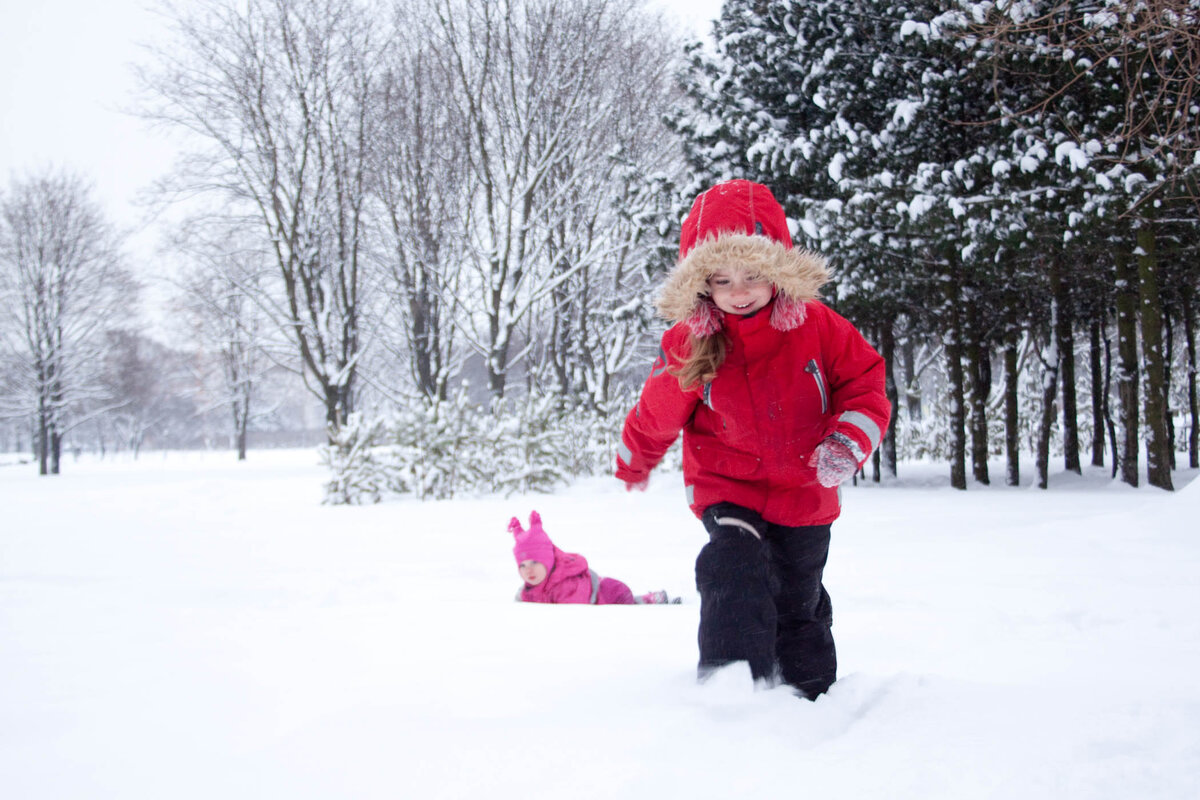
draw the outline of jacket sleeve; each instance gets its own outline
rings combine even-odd
[[[674,372],[681,364],[681,349],[687,347],[686,330],[678,327],[668,330],[663,336],[659,354],[653,365],[636,404],[626,417],[617,453],[616,476],[624,482],[632,484],[646,480],[692,415],[699,398],[697,393],[683,391]]]
[[[847,445],[862,465],[880,443],[889,423],[891,409],[885,390],[885,361],[849,321],[826,307],[824,316],[827,329],[822,336],[823,361],[827,366],[830,381],[832,429],[827,435]]]

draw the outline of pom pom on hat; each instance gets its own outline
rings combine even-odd
[[[770,322],[771,326],[780,331],[787,331],[799,327],[804,321],[806,317],[806,307],[803,301],[800,301],[786,295],[778,295],[771,313]]]
[[[555,562],[554,553],[554,545],[544,531],[540,516],[537,511],[531,511],[529,529],[523,529],[519,519],[513,516],[508,526],[508,530],[513,534],[515,541],[513,552],[518,566],[526,560],[536,561],[542,563],[548,572],[552,570]]]
[[[694,336],[704,338],[722,329],[725,313],[709,298],[705,297],[700,299],[696,304],[694,312],[685,321],[690,331]]]

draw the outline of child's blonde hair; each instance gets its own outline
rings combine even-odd
[[[682,389],[686,390],[695,386],[710,382],[714,379],[726,356],[727,346],[724,334],[719,331],[711,335],[700,337],[693,334],[689,335],[690,350],[688,356],[678,368],[670,371],[678,380]]]

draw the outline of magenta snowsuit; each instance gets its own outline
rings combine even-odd
[[[635,604],[635,600],[629,587],[619,580],[601,577],[589,568],[586,558],[579,554],[567,553],[554,546],[554,567],[543,582],[535,586],[525,585],[518,596],[522,602],[592,604]]]

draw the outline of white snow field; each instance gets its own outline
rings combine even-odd
[[[898,483],[846,488],[825,580],[834,602],[841,677],[829,694],[810,704],[780,688],[755,692],[747,670],[736,664],[701,686],[693,679],[698,602],[691,570],[705,534],[683,504],[679,474],[658,474],[645,494],[628,494],[613,479],[589,479],[556,494],[326,508],[319,503],[324,472],[312,451],[255,452],[241,465],[229,454],[144,454],[139,461],[68,461],[60,478],[38,478],[30,465],[0,467],[0,796],[6,799],[463,798],[869,798],[1175,799],[1196,797],[1200,780],[1200,488],[1194,469],[1179,471],[1176,494],[1114,485],[1104,472],[1052,476],[1051,489],[984,487],[949,490],[945,466],[904,464]],[[642,591],[662,588],[684,597],[681,605],[646,607],[536,606],[512,602],[519,583],[505,524],[536,507],[558,546],[587,555],[593,567]]]

